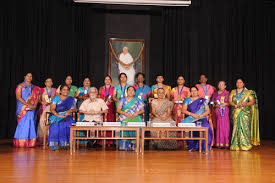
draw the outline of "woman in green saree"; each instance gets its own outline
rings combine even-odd
[[[144,112],[144,105],[143,101],[136,97],[135,96],[135,89],[133,86],[129,86],[126,91],[127,92],[127,96],[122,98],[119,102],[117,107],[117,111],[120,115],[117,120],[117,121],[122,122],[142,122],[142,118],[141,114],[145,113]],[[136,144],[135,140],[128,141],[124,140],[120,140],[122,141],[119,141],[119,149],[122,150],[135,150],[135,144]],[[123,132],[124,137],[135,137],[135,135],[136,135],[134,131],[124,131],[124,134]]]
[[[242,150],[247,151],[251,149],[253,144],[255,146],[260,145],[259,126],[259,119],[258,104],[257,97],[255,91],[246,89],[245,87],[245,83],[243,78],[238,78],[236,81],[236,89],[231,91],[229,98],[229,104],[233,107],[231,115],[231,119],[233,124],[233,128],[232,135],[230,150]]]

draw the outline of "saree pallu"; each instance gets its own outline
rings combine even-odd
[[[50,127],[49,128],[49,135],[48,139],[49,143],[49,147],[53,150],[57,150],[58,146],[63,147],[67,147],[69,146],[70,138],[70,127],[74,121],[71,115],[64,118],[59,117],[52,114],[49,118]],[[56,102],[56,112],[61,115],[65,115],[66,111],[70,110],[74,106],[75,102],[73,97],[67,97],[65,100],[61,101],[61,100],[57,95],[53,100],[53,102]]]
[[[36,137],[35,120],[35,116],[36,110],[27,110],[27,106],[23,104],[19,101],[17,99],[17,106],[16,110],[17,120],[18,123],[14,137],[13,143],[15,147],[34,147],[36,144]],[[32,85],[31,85],[30,89],[22,85],[19,85],[16,89],[17,93],[19,91],[21,92],[21,96],[24,100],[33,105],[34,105],[39,96],[40,88],[36,86]]]
[[[135,97],[136,97],[143,101],[144,105],[144,121],[148,121],[149,119],[149,113],[148,98],[150,97],[151,93],[151,88],[149,86],[145,85],[142,86],[144,87],[139,87],[138,84],[133,85],[134,88],[136,88],[136,92]]]
[[[209,101],[203,98],[199,98],[193,101],[189,98],[187,98],[185,102],[188,106],[187,109],[189,112],[201,115],[205,112],[205,107],[209,102]],[[202,122],[201,126],[203,127],[207,127],[208,129],[208,150],[210,150],[213,138],[213,132],[211,127],[207,119],[207,118],[203,117],[205,118],[196,119],[191,116],[189,116],[183,120],[182,123],[190,123],[199,121]],[[199,141],[195,140],[189,140],[187,141],[188,149],[191,150],[198,150],[199,148]],[[196,137],[200,136],[199,135],[199,132],[193,132],[193,136]],[[202,144],[202,150],[205,151],[205,144],[203,139]]]
[[[253,99],[254,98],[256,103],[252,106],[248,107],[249,106],[244,106],[241,108],[234,108],[232,111],[231,115],[233,126],[232,136],[230,150],[244,150],[246,151],[251,149],[253,144],[254,145],[259,145],[260,143],[259,130],[259,122],[258,115],[257,100],[255,92],[251,90],[245,90],[240,99],[240,103],[247,102]],[[232,98],[233,103],[237,103],[236,92],[236,90],[232,90],[230,94]]]
[[[119,84],[115,86],[114,89],[116,91],[116,95],[115,98],[118,99],[122,99],[122,98],[127,96],[127,92],[126,92],[128,87],[131,85],[126,84],[124,88],[123,86],[121,89],[120,84]],[[115,102],[116,108],[119,102]]]
[[[144,103],[139,99],[138,98],[134,98],[130,101],[127,101],[126,98],[122,98],[118,105],[121,105],[122,107],[122,111],[132,115],[133,114],[140,111],[144,107]],[[136,141],[134,140],[119,140],[119,150],[133,150],[134,152],[136,145]],[[141,115],[139,115],[132,119],[126,119],[128,118],[124,115],[120,115],[117,121],[122,122],[142,122],[142,118]],[[135,131],[124,131],[123,136],[126,137],[134,137],[138,134],[135,134]]]
[[[106,103],[108,108],[107,119],[104,119],[105,122],[114,122],[116,121],[115,116],[115,104],[112,100],[112,102],[107,101],[109,96],[113,97],[114,86],[110,86],[110,92],[109,89],[108,89],[105,90],[104,86],[100,88],[99,92],[100,98],[102,98]],[[106,140],[106,144],[109,145],[114,144],[114,141],[112,140]],[[106,137],[110,137],[112,136],[112,132],[110,131],[106,131]],[[102,140],[98,140],[97,143],[101,145],[102,145]],[[99,137],[101,137],[101,133],[99,133]],[[105,115],[102,117],[105,118]],[[108,90],[108,92],[106,91]]]

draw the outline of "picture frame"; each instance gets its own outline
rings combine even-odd
[[[119,84],[119,78],[118,78],[120,73],[125,73],[127,76],[127,84],[132,85],[135,83],[135,75],[139,72],[140,72],[144,73],[145,57],[145,40],[143,39],[126,39],[114,38],[110,38],[109,41],[109,70],[108,74],[112,77],[113,82],[113,85]]]

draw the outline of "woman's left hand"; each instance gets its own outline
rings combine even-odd
[[[221,108],[226,106],[226,104],[221,104],[220,107]]]
[[[132,119],[136,118],[138,114],[137,113],[133,113],[135,114],[131,115],[130,119]]]
[[[248,103],[247,102],[243,102],[241,106],[248,106]]]
[[[203,115],[198,115],[198,118],[203,118]]]
[[[32,105],[31,105],[27,105],[27,107],[31,110],[33,110],[37,107]]]
[[[66,111],[65,116],[66,117],[70,115],[71,113],[71,111]]]

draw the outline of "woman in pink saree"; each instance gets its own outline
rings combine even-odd
[[[224,81],[220,81],[218,85],[219,91],[215,92],[212,98],[212,102],[214,103],[215,108],[214,112],[216,121],[216,135],[215,146],[221,148],[229,148],[230,146],[230,126],[229,109],[228,104],[229,106],[229,92],[224,88],[226,88],[226,84]]]
[[[185,80],[183,76],[181,74],[179,77],[178,75],[177,82],[178,86],[173,88],[170,95],[173,102],[174,103],[173,108],[173,118],[176,122],[177,123],[181,122],[184,118],[182,111],[183,103],[186,98],[190,97],[190,88],[184,86]]]

